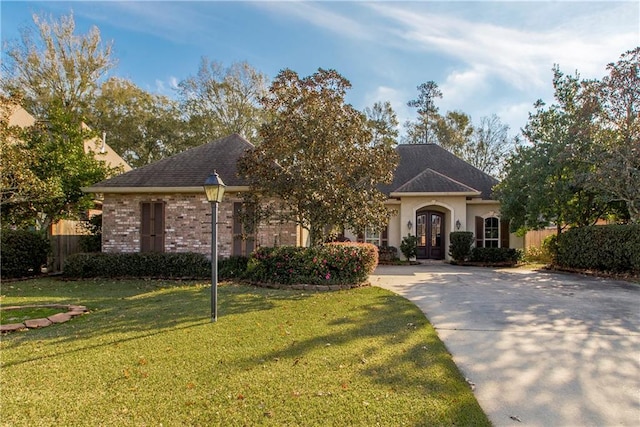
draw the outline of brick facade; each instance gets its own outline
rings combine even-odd
[[[103,210],[102,242],[104,252],[140,252],[141,203],[145,202],[164,201],[164,252],[195,252],[211,255],[211,206],[203,194],[160,193],[156,194],[124,194],[104,193]],[[260,225],[255,241],[258,246],[297,245],[299,238],[298,228],[295,224],[271,221]],[[233,241],[233,203],[243,201],[237,194],[229,194],[218,207],[218,253],[223,259],[232,255]]]

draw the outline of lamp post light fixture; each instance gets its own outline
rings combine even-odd
[[[207,199],[211,204],[212,209],[211,232],[211,258],[212,274],[211,297],[211,322],[217,322],[217,285],[218,273],[217,244],[218,246],[217,233],[218,204],[222,201],[225,189],[225,185],[214,169],[214,172],[208,177],[203,185]]]

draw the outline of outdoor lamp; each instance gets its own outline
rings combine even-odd
[[[413,226],[413,224],[411,220],[409,220],[407,224],[407,227],[409,231],[411,231]]]
[[[222,200],[226,186],[215,171],[208,177],[203,185],[207,200],[211,203],[212,211],[211,230],[212,228],[211,247],[212,285],[211,288],[211,322],[217,321],[217,284],[218,272],[217,247],[218,243],[217,238],[217,229],[218,205]]]
[[[456,225],[456,230],[460,230],[461,226],[461,224],[460,220],[456,220],[455,227]]]
[[[226,185],[223,182],[215,170],[206,180],[204,184],[205,193],[208,201],[214,203],[219,203],[222,201]]]

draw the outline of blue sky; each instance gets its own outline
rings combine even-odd
[[[415,110],[406,106],[407,101],[416,98],[418,84],[432,80],[440,86],[444,97],[436,103],[440,111],[459,110],[470,114],[476,124],[481,118],[495,113],[516,133],[523,126],[537,98],[552,103],[551,68],[557,63],[566,74],[578,71],[583,78],[602,78],[606,73],[606,64],[617,60],[621,53],[640,45],[640,1],[598,2],[556,1],[552,2],[426,1],[331,1],[309,2],[277,1],[164,1],[42,2],[1,0],[1,40],[17,39],[19,27],[32,26],[31,13],[51,15],[56,18],[73,10],[78,32],[85,33],[93,24],[100,29],[103,40],[112,41],[119,66],[110,74],[130,79],[146,90],[174,96],[172,89],[179,81],[196,74],[202,55],[227,65],[237,61],[246,61],[272,79],[282,68],[290,68],[304,77],[320,68],[334,68],[353,83],[347,100],[360,110],[378,101],[390,101],[401,122],[415,117]]]

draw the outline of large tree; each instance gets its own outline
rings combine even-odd
[[[8,43],[2,67],[4,76],[1,81],[3,91],[7,94],[20,94],[24,99],[24,107],[38,118],[46,117],[49,106],[56,102],[60,102],[62,107],[75,114],[83,114],[93,101],[101,79],[116,65],[111,56],[111,43],[103,45],[98,27],[92,27],[87,34],[77,36],[73,14],[63,16],[58,20],[33,14],[35,28],[29,27],[21,29],[21,40]]]
[[[22,130],[3,126],[3,134],[10,133],[11,138],[2,138],[1,145],[2,151],[1,198],[3,223],[18,226],[36,226],[44,230],[54,221],[65,218],[75,218],[93,205],[93,197],[82,192],[81,188],[102,180],[115,171],[84,151],[84,141],[95,135],[78,121],[76,117],[65,108],[53,104],[49,109],[48,120],[39,122]]]
[[[515,150],[520,144],[520,138],[509,136],[509,126],[501,122],[496,114],[486,117],[482,117],[479,124],[473,127],[473,131],[468,140],[462,149],[461,156],[467,162],[481,170],[497,178],[501,177],[504,165],[507,159]]]
[[[541,101],[536,102],[536,112],[531,115],[523,133],[532,145],[518,148],[507,163],[504,178],[495,191],[501,203],[501,213],[504,219],[510,220],[512,229],[536,229],[555,223],[559,234],[566,225],[589,225],[606,213],[607,205],[601,196],[590,188],[588,180],[595,167],[589,156],[597,130],[595,118],[599,110],[592,96],[591,82],[580,81],[579,76],[565,75],[555,66],[553,82],[556,103],[548,107]]]
[[[640,46],[621,55],[619,62],[607,64],[608,75],[603,78],[601,82],[594,84],[600,104],[599,116],[600,130],[592,155],[598,166],[588,182],[591,188],[602,193],[604,197],[613,202],[618,201],[625,203],[631,221],[640,222]]]
[[[259,126],[264,122],[265,117],[260,104],[260,98],[266,94],[268,78],[245,62],[236,62],[225,68],[221,63],[202,58],[198,73],[180,82],[177,89],[182,108],[190,120],[191,137],[199,144],[237,133],[251,140],[257,136]]]
[[[405,123],[406,133],[406,143],[413,144],[419,144],[436,143],[435,126],[439,118],[438,109],[435,103],[435,98],[442,98],[442,93],[437,84],[433,81],[428,81],[417,86],[419,93],[417,98],[407,102],[407,106],[417,108],[418,120],[414,122],[410,121]]]
[[[143,166],[182,151],[190,145],[187,139],[185,120],[176,101],[164,96],[147,92],[140,88],[130,81],[118,78],[111,78],[103,83],[92,109],[90,122],[93,128],[106,132],[107,142],[117,152],[133,167]]]
[[[286,69],[280,72],[272,83],[267,96],[263,98],[263,105],[270,120],[260,128],[261,143],[240,161],[239,170],[251,183],[252,188],[267,197],[273,197],[282,203],[283,219],[292,220],[309,230],[311,245],[321,243],[325,236],[325,230],[334,226],[343,226],[355,230],[362,230],[366,227],[381,228],[387,223],[389,213],[384,204],[386,197],[375,187],[380,183],[389,183],[397,163],[397,156],[394,149],[395,143],[392,122],[395,115],[389,112],[386,103],[373,108],[377,113],[370,112],[369,118],[345,102],[346,91],[351,87],[350,82],[334,70],[320,69],[310,76],[301,78],[294,71]]]

